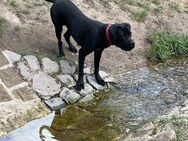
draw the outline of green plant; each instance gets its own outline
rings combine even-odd
[[[17,4],[15,0],[11,0],[10,3],[10,4],[14,9],[17,5]]]
[[[5,20],[4,18],[0,16],[0,34],[2,34],[4,30],[4,26]]]
[[[154,32],[147,35],[147,39],[151,44],[151,46],[148,51],[147,56],[150,60],[155,61],[160,60],[164,60],[169,58],[173,55],[179,56],[177,55],[183,55],[188,54],[188,36],[186,35],[176,35],[170,34],[170,33],[166,31],[161,31],[163,32]]]
[[[169,8],[174,11],[181,12],[180,7],[180,6],[177,2],[173,2],[169,4]]]
[[[143,9],[143,10],[138,11],[134,13],[133,14],[133,18],[138,22],[145,22],[147,18],[148,14],[147,10]]]

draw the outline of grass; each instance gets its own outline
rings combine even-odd
[[[180,9],[181,9],[179,4],[177,2],[173,2],[169,4],[169,8],[174,11],[178,12],[182,12],[181,11]]]
[[[134,13],[132,14],[134,15],[132,15],[134,19],[138,22],[145,22],[148,16],[148,14],[147,10],[143,9],[143,10],[138,11]]]
[[[10,4],[13,8],[17,7],[17,4],[15,0],[11,0],[10,3]]]
[[[170,118],[162,118],[157,121],[157,127],[161,127],[163,128],[166,124],[171,123],[172,123],[174,131],[175,131],[176,135],[176,141],[184,141],[184,139],[185,139],[183,134],[184,128],[185,127],[187,123],[186,124],[185,119],[181,118],[182,117],[173,116]],[[156,128],[155,130],[157,130]],[[155,131],[154,132],[155,134]]]
[[[148,51],[147,56],[151,61],[163,60],[163,61],[173,56],[184,55],[188,54],[188,36],[186,35],[175,35],[168,33],[170,32],[164,31],[160,31],[162,32],[154,32],[147,35],[147,39],[151,44],[151,46]]]
[[[4,18],[0,16],[0,33],[1,35],[4,31],[5,18],[4,20]]]

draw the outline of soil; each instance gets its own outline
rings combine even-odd
[[[125,52],[113,46],[105,50],[102,56],[101,63],[101,69],[105,70],[110,73],[115,74],[121,73],[130,70],[145,66],[149,63],[146,57],[147,51],[150,45],[146,40],[147,33],[153,30],[159,30],[162,28],[166,28],[174,33],[181,33],[188,34],[188,4],[187,0],[178,0],[178,4],[176,0],[165,1],[161,1],[162,10],[160,11],[157,5],[154,0],[147,1],[145,0],[144,1],[134,0],[135,3],[131,3],[129,0],[123,1],[123,6],[121,0],[113,1],[115,0],[75,0],[74,3],[89,17],[93,19],[98,20],[105,23],[109,23],[126,22],[130,23],[132,27],[133,37],[136,43],[136,46],[134,50],[130,52]],[[43,56],[53,57],[57,57],[58,53],[57,43],[54,31],[54,28],[50,18],[50,8],[52,4],[47,2],[44,0],[31,1],[27,0],[0,0],[0,8],[1,17],[5,18],[4,32],[0,37],[0,48],[3,49],[13,50],[14,51],[22,54],[39,54]],[[146,21],[142,22],[137,22],[133,17],[133,13],[139,10],[143,10],[147,9],[148,13]],[[67,45],[64,41],[66,58],[72,61],[77,62],[78,54],[69,53]],[[93,67],[93,53],[86,58],[86,64]],[[161,12],[156,13],[156,9]]]

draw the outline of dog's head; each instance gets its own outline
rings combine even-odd
[[[121,24],[113,24],[111,27],[111,34],[113,42],[113,44],[122,49],[123,50],[127,51],[131,51],[135,46],[135,43],[133,39],[132,40],[132,36],[131,27],[129,23],[123,23]]]

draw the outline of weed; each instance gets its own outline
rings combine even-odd
[[[0,16],[0,33],[1,35],[4,31],[4,27],[5,19],[4,18]]]
[[[132,14],[134,15],[132,15],[134,19],[138,22],[145,22],[147,18],[148,14],[148,12],[147,11],[143,9],[143,10],[138,11],[134,13]]]
[[[174,11],[179,12],[181,12],[179,4],[177,2],[173,2],[169,4],[169,8]]]
[[[169,58],[175,55],[175,56],[188,54],[188,36],[186,35],[175,35],[168,33],[170,32],[164,31],[160,31],[162,32],[155,32],[148,34],[146,38],[151,43],[151,47],[149,48],[147,56],[151,61],[164,60]]]
[[[17,7],[17,4],[15,0],[11,0],[10,3],[10,4],[13,8]]]

